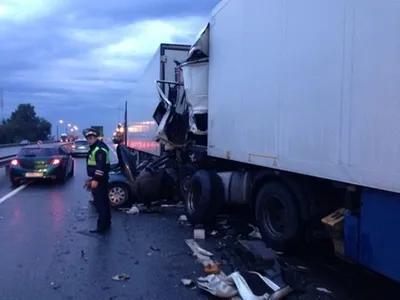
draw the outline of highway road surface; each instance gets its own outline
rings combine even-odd
[[[94,208],[88,201],[88,192],[81,187],[86,178],[85,159],[76,158],[75,163],[75,176],[64,184],[31,184],[12,189],[4,171],[0,171],[0,300],[109,300],[138,299],[151,300],[210,299],[208,295],[200,292],[199,288],[183,286],[181,279],[195,279],[204,275],[203,265],[197,261],[187,240],[193,238],[193,229],[178,221],[183,209],[175,208],[165,209],[162,213],[129,215],[121,211],[113,211],[111,231],[104,236],[91,234],[87,231],[95,227],[97,217]],[[375,276],[370,279],[362,279],[358,272],[350,272],[347,267],[340,272],[327,276],[333,265],[318,262],[320,250],[316,249],[307,259],[283,258],[286,281],[299,292],[290,296],[287,300],[357,300],[400,299],[398,285],[393,289],[378,283]],[[230,226],[221,225],[213,236],[209,235],[199,244],[214,253],[214,260],[222,262],[225,274],[244,268],[235,257],[237,244],[235,229],[243,240],[253,229],[246,231],[246,223],[234,221]],[[130,279],[116,282],[112,277],[126,273]],[[110,145],[114,163],[116,162],[115,147]]]
[[[205,299],[205,296],[181,284],[181,278],[193,276],[194,272],[201,273],[203,266],[195,261],[183,239],[193,236],[193,230],[178,228],[179,213],[167,210],[161,214],[149,214],[129,215],[123,212],[113,211],[112,230],[105,237],[87,233],[96,225],[96,215],[93,207],[88,202],[88,193],[82,187],[86,174],[84,159],[75,159],[75,176],[65,184],[33,184],[13,190],[3,172],[0,172],[0,299],[25,300],[57,300],[80,299],[86,300],[127,299]],[[112,277],[122,273],[129,275],[131,279],[124,281],[115,281]]]

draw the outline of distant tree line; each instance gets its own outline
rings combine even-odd
[[[51,130],[52,126],[50,122],[43,118],[36,115],[35,108],[32,104],[20,104],[15,111],[11,114],[10,118],[5,120],[3,119],[0,126],[0,144],[17,143],[23,140],[27,140],[31,142],[34,142],[39,140],[43,141],[51,139]]]

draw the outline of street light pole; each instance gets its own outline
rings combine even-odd
[[[128,146],[127,136],[128,132],[128,123],[127,125],[128,120],[126,119],[128,119],[127,114],[128,109],[127,106],[127,101],[125,101],[125,105],[124,118],[124,134],[125,146]]]
[[[58,124],[62,125],[64,121],[63,120],[59,120],[57,124],[57,140],[59,140],[60,139],[59,134],[59,125]]]

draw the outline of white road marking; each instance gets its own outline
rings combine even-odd
[[[4,202],[10,198],[14,196],[20,192],[21,191],[28,186],[28,183],[25,184],[20,186],[4,196],[0,198],[0,204]]]

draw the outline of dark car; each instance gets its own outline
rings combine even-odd
[[[21,146],[25,146],[30,144],[31,143],[27,140],[22,140],[20,143]]]
[[[134,150],[122,145],[118,145],[116,150],[118,159],[118,164],[113,165],[109,177],[108,197],[111,206],[116,208],[126,206],[129,202],[133,202],[148,205],[159,200],[164,200],[168,203],[177,203],[180,199],[174,194],[178,190],[179,196],[181,192],[179,185],[180,182],[179,177],[174,168],[169,168],[168,163],[171,159],[170,155],[167,155],[144,161],[137,165],[137,157]]]
[[[15,158],[10,163],[10,179],[13,186],[19,186],[22,182],[27,180],[42,179],[56,180],[64,183],[68,177],[72,177],[74,173],[74,161],[69,151],[61,145],[36,145],[34,146],[29,146],[22,148]]]
[[[118,163],[111,166],[111,171],[109,175],[108,198],[111,206],[116,208],[124,206],[129,203],[134,193],[136,169],[136,162],[135,157],[129,149],[125,147],[118,146],[116,150],[117,153]]]

